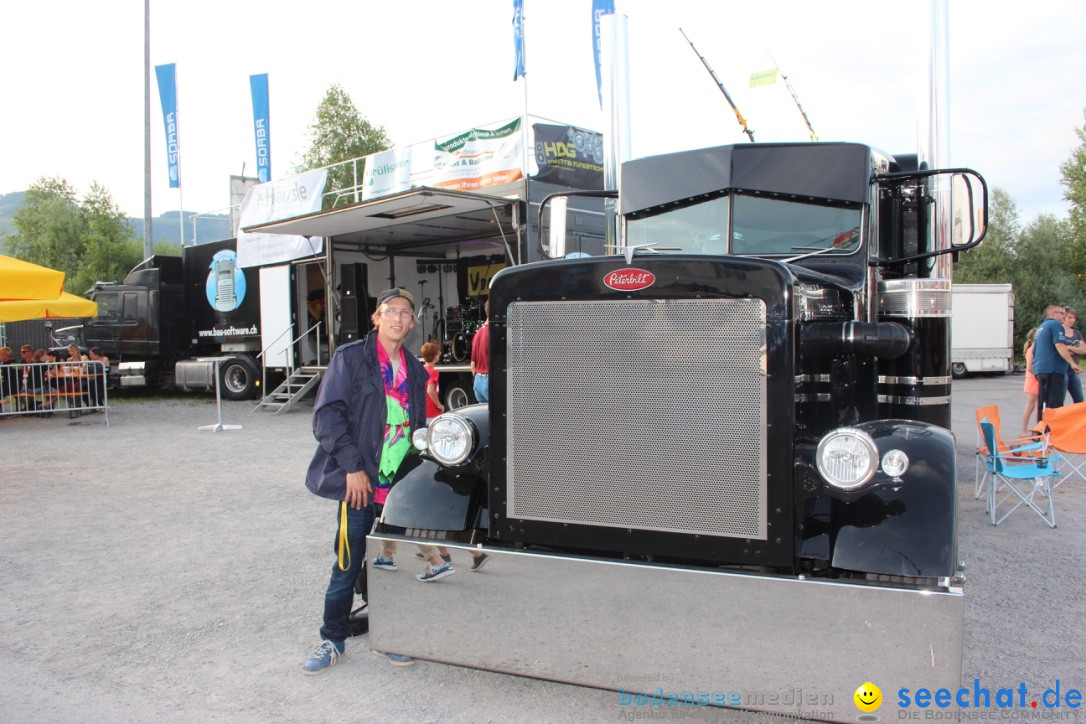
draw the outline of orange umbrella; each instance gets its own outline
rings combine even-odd
[[[51,299],[57,299],[63,291],[65,273],[8,256],[0,255],[0,300]]]

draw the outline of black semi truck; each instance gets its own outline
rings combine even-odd
[[[120,284],[99,284],[92,290],[91,298],[98,303],[98,316],[87,321],[81,333],[86,346],[99,346],[111,361],[113,382],[121,386],[170,386],[197,389],[214,389],[216,382],[216,357],[230,356],[218,363],[222,395],[229,399],[251,399],[259,394],[262,382],[260,356],[263,334],[261,293],[290,297],[287,288],[261,290],[259,269],[242,269],[237,266],[235,240],[230,240],[185,247],[180,257],[154,255],[135,267]],[[285,319],[274,334],[281,334],[291,323]]]
[[[987,189],[971,169],[928,170],[912,156],[893,156],[859,144],[751,144],[652,156],[623,164],[615,254],[567,257],[561,243],[541,244],[552,259],[504,269],[491,281],[491,401],[444,414],[414,436],[421,454],[405,463],[368,545],[389,541],[447,546],[464,575],[422,586],[412,577],[368,569],[370,646],[420,658],[660,697],[708,696],[715,703],[782,713],[819,710],[819,718],[855,719],[851,695],[863,682],[875,682],[890,699],[899,688],[956,689],[960,679],[964,602],[956,545],[957,472],[951,431],[950,263],[953,256],[981,242],[987,226]],[[484,572],[468,576],[469,551],[491,556]],[[443,627],[418,626],[438,609],[451,616]],[[797,689],[819,699],[813,708],[791,696]]]

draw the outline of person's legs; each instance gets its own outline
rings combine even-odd
[[[1033,393],[1026,393],[1027,401],[1022,420],[1022,428],[1021,428],[1023,435],[1029,432],[1030,420],[1032,414],[1036,408],[1038,403],[1038,395]]]
[[[1038,408],[1037,419],[1039,423],[1043,418],[1043,409],[1048,408],[1058,408],[1063,406],[1066,393],[1066,373],[1049,373],[1037,375],[1039,383]]]
[[[1072,371],[1068,371],[1067,376],[1067,391],[1071,398],[1073,403],[1078,403],[1084,401],[1082,384],[1079,375]]]
[[[473,390],[477,401],[481,403],[489,402],[489,379],[488,375],[481,375],[477,374],[474,378],[473,385]]]
[[[349,618],[354,596],[354,584],[361,566],[364,565],[366,553],[366,536],[372,528],[375,516],[374,509],[371,505],[358,510],[347,506],[347,533],[350,552],[349,565],[345,571],[340,568],[338,559],[333,565],[329,584],[325,595],[324,622],[319,632],[322,638],[341,644],[350,634]],[[339,511],[337,507],[337,520]]]

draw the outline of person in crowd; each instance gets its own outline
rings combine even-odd
[[[1086,354],[1086,344],[1080,331],[1074,328],[1077,321],[1077,310],[1067,305],[1064,310],[1063,326],[1073,364],[1078,364],[1080,354]],[[1079,374],[1068,369],[1067,382],[1067,391],[1071,398],[1073,403],[1083,402],[1083,390]]]
[[[91,361],[100,363],[100,365],[90,365],[91,377],[89,381],[88,396],[91,405],[98,408],[103,408],[105,401],[105,392],[110,361],[102,353],[100,347],[95,346],[88,349],[88,355]]]
[[[40,395],[46,391],[45,382],[44,368],[38,364],[38,359],[33,348],[29,345],[22,345],[20,351],[23,362],[21,369],[21,391],[29,395]],[[39,397],[26,398],[28,409],[37,409],[42,401]]]
[[[1049,305],[1045,310],[1045,319],[1038,329],[1034,337],[1033,370],[1039,384],[1038,392],[1037,421],[1041,421],[1045,407],[1058,408],[1064,404],[1068,371],[1073,370],[1076,374],[1081,371],[1077,363],[1072,360],[1062,321],[1065,314],[1063,306]]]
[[[6,346],[0,347],[0,402],[4,402],[12,395],[19,392],[20,382],[20,374],[18,366],[15,362],[12,349]]]
[[[415,323],[413,298],[407,290],[396,288],[380,293],[372,320],[375,328],[363,339],[337,348],[320,386],[313,414],[313,432],[319,444],[308,469],[305,484],[316,495],[338,501],[337,556],[325,595],[321,642],[303,666],[304,674],[319,674],[336,664],[345,651],[345,642],[351,631],[350,616],[356,578],[366,559],[366,540],[401,462],[413,449],[410,442],[411,431],[425,425],[426,373],[421,362],[402,347]],[[414,664],[413,658],[388,652],[381,654],[394,664],[404,666]]]
[[[446,410],[440,399],[439,379],[440,373],[435,367],[435,363],[440,355],[440,350],[438,344],[432,340],[422,345],[420,351],[428,377],[427,381],[426,418],[427,424]]]
[[[1023,388],[1026,396],[1026,406],[1022,419],[1022,437],[1029,435],[1030,419],[1037,406],[1038,398],[1039,383],[1033,371],[1033,357],[1034,339],[1038,328],[1034,328],[1028,331],[1024,346],[1025,368],[1025,380]]]
[[[476,399],[480,403],[485,403],[489,401],[489,338],[490,334],[489,321],[490,303],[489,298],[484,303],[485,322],[476,332],[472,341],[470,368],[474,378],[473,386]]]

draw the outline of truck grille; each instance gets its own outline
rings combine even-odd
[[[765,303],[759,299],[641,300],[513,302],[507,312],[507,516],[518,519],[763,540],[767,537],[766,448]]]

